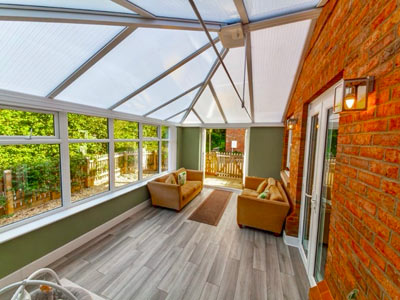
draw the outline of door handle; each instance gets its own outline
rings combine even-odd
[[[316,211],[317,203],[317,194],[315,193],[311,199],[311,204],[314,211],[314,212]]]

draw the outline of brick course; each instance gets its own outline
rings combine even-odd
[[[360,290],[359,299],[400,299],[400,154],[400,0],[330,0],[323,9],[315,28],[301,73],[287,112],[287,117],[293,116],[299,120],[292,136],[290,183],[289,195],[296,203],[296,210],[286,222],[286,234],[297,236],[298,228],[303,172],[305,139],[308,104],[341,78],[351,78],[376,75],[375,90],[370,96],[371,100],[366,111],[341,114],[340,119],[337,154],[337,166],[335,171],[328,254],[325,279],[335,299],[344,299],[348,292],[355,288]]]

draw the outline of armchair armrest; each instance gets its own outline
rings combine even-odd
[[[203,182],[203,171],[195,170],[188,170],[187,168],[187,180],[192,181],[199,181]]]
[[[152,203],[153,205],[167,207],[175,209],[180,209],[181,197],[181,186],[173,184],[162,183],[162,182],[151,181],[147,185],[150,192]]]
[[[245,181],[245,188],[251,189],[253,190],[257,190],[257,188],[262,181],[266,180],[265,178],[249,176],[246,176]]]

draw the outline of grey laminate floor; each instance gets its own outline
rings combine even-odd
[[[297,249],[286,246],[282,239],[265,232],[248,228],[239,229],[236,223],[236,193],[232,196],[226,210],[217,227],[191,221],[186,219],[191,213],[212,190],[204,189],[202,193],[195,199],[180,213],[166,209],[149,207],[141,211],[96,239],[51,265],[60,275],[107,299],[186,299],[195,300],[230,299],[235,300],[258,299],[306,299],[309,287],[304,268]]]

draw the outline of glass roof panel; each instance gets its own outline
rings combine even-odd
[[[23,5],[33,6],[50,7],[59,8],[78,9],[89,10],[110,12],[123,13],[135,14],[134,12],[119,5],[109,0],[0,0],[0,4]]]
[[[268,18],[271,18],[301,11],[313,8],[315,8],[319,2],[319,0],[262,0],[244,0],[245,5],[247,12],[250,21],[255,21]]]
[[[199,83],[203,82],[206,76],[216,59],[215,51],[211,48],[201,54],[150,87],[115,109],[117,111],[136,114],[137,115],[143,115],[147,112],[163,104]],[[222,47],[219,44],[218,47]]]
[[[148,11],[157,16],[189,19],[193,19],[197,20],[197,18],[188,0],[170,0],[166,1],[154,0],[128,0],[131,2]],[[196,1],[196,5],[203,19],[207,21],[214,21],[232,23],[239,21],[240,17],[232,0],[204,0],[200,1]]]
[[[168,121],[172,122],[179,123],[181,122],[183,117],[184,117],[185,112],[183,112],[174,117],[168,120]]]
[[[211,91],[208,86],[207,87],[203,92],[201,96],[198,100],[194,108],[195,110],[199,115],[203,122],[208,123],[224,123],[224,120],[221,114],[215,101]]]
[[[201,122],[198,118],[193,112],[194,111],[190,111],[190,113],[188,115],[186,119],[183,123],[186,124],[200,124]]]
[[[206,44],[208,41],[204,32],[147,28],[138,28],[129,36],[75,81],[56,98],[58,99],[90,105],[104,108],[108,108],[168,69]],[[163,99],[166,101],[171,99]]]
[[[199,89],[199,88],[181,97],[173,102],[169,104],[149,115],[149,117],[164,120],[168,118],[178,112],[188,108],[197,93]]]
[[[123,29],[123,27],[114,26],[50,23],[34,22],[0,21],[0,88],[41,96],[46,96],[64,80]]]
[[[311,20],[304,21],[278,26],[251,32],[252,45],[253,77],[255,120],[257,122],[281,122],[282,117],[291,91],[310,27]]]
[[[227,119],[228,123],[247,123],[251,121],[245,109],[244,109],[223,68],[220,66],[214,75],[211,81],[213,85],[225,115]],[[243,92],[244,66],[244,47],[240,48],[234,48],[230,50],[224,60],[232,78],[241,96]]]

